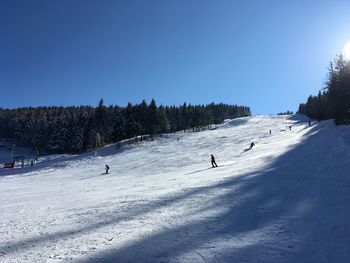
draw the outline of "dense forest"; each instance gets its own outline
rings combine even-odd
[[[174,106],[157,106],[154,99],[148,104],[144,101],[134,105],[130,102],[125,108],[113,105],[106,107],[102,98],[97,107],[88,106],[72,107],[33,107],[13,109],[0,109],[0,137],[8,139],[21,146],[31,147],[41,154],[58,153],[80,153],[97,147],[135,137],[153,136],[157,134],[186,130],[198,130],[206,128],[211,124],[221,123],[224,119],[250,116],[250,107],[222,104],[196,105],[196,106],[184,104],[178,107]]]
[[[334,118],[335,124],[350,124],[350,62],[343,59],[340,55],[333,63],[330,63],[326,84],[322,91],[319,91],[318,96],[309,96],[307,102],[299,105],[299,112],[306,115],[311,118],[321,120]]]

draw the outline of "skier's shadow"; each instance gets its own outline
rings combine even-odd
[[[210,167],[208,168],[202,169],[187,173],[185,175],[193,174],[208,170],[213,168],[214,167]]]
[[[225,165],[221,165],[219,166],[213,167],[209,167],[207,168],[194,171],[184,174],[186,175],[193,174],[197,173],[211,169],[216,168],[223,166]]]
[[[93,178],[98,177],[101,175],[108,175],[105,173],[101,173],[100,175],[96,175],[83,178],[82,178],[78,180],[85,180]]]
[[[249,148],[247,148],[243,150],[240,154],[242,154],[246,152],[252,150]]]

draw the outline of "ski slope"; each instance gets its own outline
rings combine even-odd
[[[100,158],[87,155],[46,157],[33,167],[0,170],[0,262],[79,262],[83,263],[104,262],[316,262],[350,262],[350,127],[335,127],[330,120],[310,126],[301,116],[258,116],[228,121],[209,130],[195,133],[179,133],[166,135],[119,152],[112,146],[99,150]],[[210,168],[210,153],[215,156],[219,168]],[[105,164],[110,165],[110,175],[103,174]],[[246,150],[253,140],[256,145],[252,150]]]

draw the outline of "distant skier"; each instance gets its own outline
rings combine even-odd
[[[106,172],[104,173],[108,174],[109,168],[109,167],[106,163],[105,168]]]
[[[215,157],[211,154],[211,161],[212,167],[218,167],[218,166],[215,161]]]
[[[271,132],[273,131],[269,130],[270,135],[273,133]]]
[[[292,127],[293,126],[289,126],[290,131],[291,131]]]
[[[249,149],[250,150],[255,146],[254,142],[251,142]]]

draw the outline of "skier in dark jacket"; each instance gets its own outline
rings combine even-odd
[[[108,174],[109,168],[110,167],[106,164],[105,166],[106,174]]]
[[[212,167],[218,167],[218,166],[215,161],[215,157],[211,154],[211,161]]]
[[[254,142],[253,141],[250,145],[249,151],[250,150],[255,146]]]

